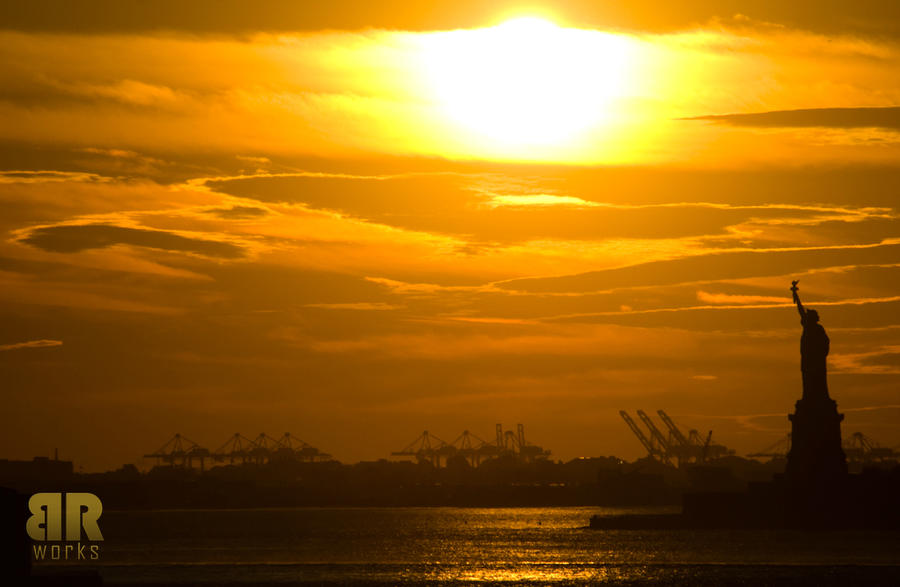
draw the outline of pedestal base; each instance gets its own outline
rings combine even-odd
[[[844,416],[838,412],[835,401],[826,397],[814,399],[802,399],[796,402],[795,413],[788,416],[792,423],[792,440],[785,475],[787,483],[794,487],[827,487],[843,478],[847,473],[846,457],[841,445],[841,435],[840,424]]]

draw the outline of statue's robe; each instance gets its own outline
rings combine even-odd
[[[829,352],[830,341],[822,325],[813,321],[806,315],[801,321],[803,328],[803,333],[801,339],[801,368],[803,379],[803,399],[823,399],[828,398],[826,363],[826,358]]]

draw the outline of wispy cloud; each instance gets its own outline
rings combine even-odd
[[[322,303],[306,304],[305,307],[314,308],[334,310],[348,310],[371,311],[384,311],[402,309],[403,306],[379,302],[358,302],[354,303]]]
[[[226,219],[239,220],[260,218],[271,213],[267,209],[254,206],[236,205],[229,207],[215,208],[204,210],[208,213]]]
[[[245,252],[243,248],[231,243],[187,236],[170,231],[157,230],[101,224],[62,224],[31,229],[20,239],[23,242],[46,251],[66,253],[74,253],[89,249],[104,248],[119,244],[193,253],[208,256],[222,258],[238,258],[244,256]]]
[[[778,297],[774,296],[746,295],[717,293],[713,293],[700,290],[696,292],[698,300],[710,304],[743,305],[746,304],[774,304],[777,306],[781,306],[785,305],[784,296]]]
[[[522,195],[493,195],[488,202],[490,206],[534,206],[541,207],[549,206],[588,207],[595,207],[600,204],[575,197],[549,194],[526,194]]]
[[[900,130],[900,107],[883,107],[881,108],[827,108],[805,109],[719,115],[710,115],[687,118],[686,120],[707,121],[737,126],[786,128],[797,127],[867,128],[883,128]]]
[[[112,179],[93,173],[50,170],[7,170],[5,171],[0,171],[0,184],[25,183],[25,184],[36,183],[81,182],[108,182]]]
[[[490,291],[503,292],[503,290],[495,289],[491,285],[465,286],[454,286],[429,283],[411,283],[382,277],[366,276],[366,280],[386,287],[398,294],[434,294],[452,292],[468,292],[473,293]]]
[[[900,409],[900,404],[891,404],[887,405],[866,406],[853,408],[842,408],[841,412],[842,411],[847,412],[859,412],[876,411],[889,410]]]
[[[0,351],[8,351],[21,349],[54,347],[63,345],[63,341],[50,339],[38,339],[40,340],[35,340],[9,344],[0,345]]]
[[[259,164],[268,164],[272,162],[268,157],[258,156],[252,156],[238,155],[235,157],[239,160]]]
[[[733,303],[737,300],[728,302],[723,299],[723,303],[715,303],[711,305],[703,305],[625,310],[563,315],[550,317],[546,320],[559,321],[567,321],[580,318],[588,318],[594,316],[613,316],[633,314],[644,314],[690,312],[695,311],[747,309],[748,310],[793,307],[793,302],[771,303],[762,303],[750,301],[746,303]],[[821,306],[855,306],[871,304],[890,303],[900,301],[900,296],[887,296],[885,297],[861,298],[832,301],[818,301],[810,305]],[[751,298],[756,296],[734,296],[738,298]]]
[[[900,345],[884,345],[875,349],[859,353],[833,353],[829,358],[830,370],[837,373],[858,374],[900,374]]]

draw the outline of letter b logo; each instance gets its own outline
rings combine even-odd
[[[102,503],[96,495],[89,493],[65,493],[65,541],[80,541],[82,527],[89,541],[103,541],[97,522],[102,512]],[[38,541],[62,541],[63,502],[61,493],[36,493],[30,499],[28,505],[31,515],[26,523],[26,530],[31,539]]]

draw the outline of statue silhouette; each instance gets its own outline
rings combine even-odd
[[[826,360],[829,350],[830,342],[816,311],[803,308],[798,294],[797,281],[793,281],[791,290],[800,315],[803,328],[801,344],[802,398],[796,402],[795,413],[788,416],[792,423],[792,442],[785,473],[795,493],[797,511],[802,511],[813,518],[824,514],[828,509],[827,503],[832,497],[825,488],[835,484],[847,473],[846,457],[842,449],[840,426],[844,416],[837,411],[837,403],[830,399],[827,384]]]
[[[823,399],[828,399],[826,358],[829,352],[830,342],[824,328],[819,322],[818,313],[814,310],[804,308],[798,294],[797,281],[792,281],[793,300],[797,306],[803,328],[801,339],[801,365],[803,392],[801,398],[810,400]]]

